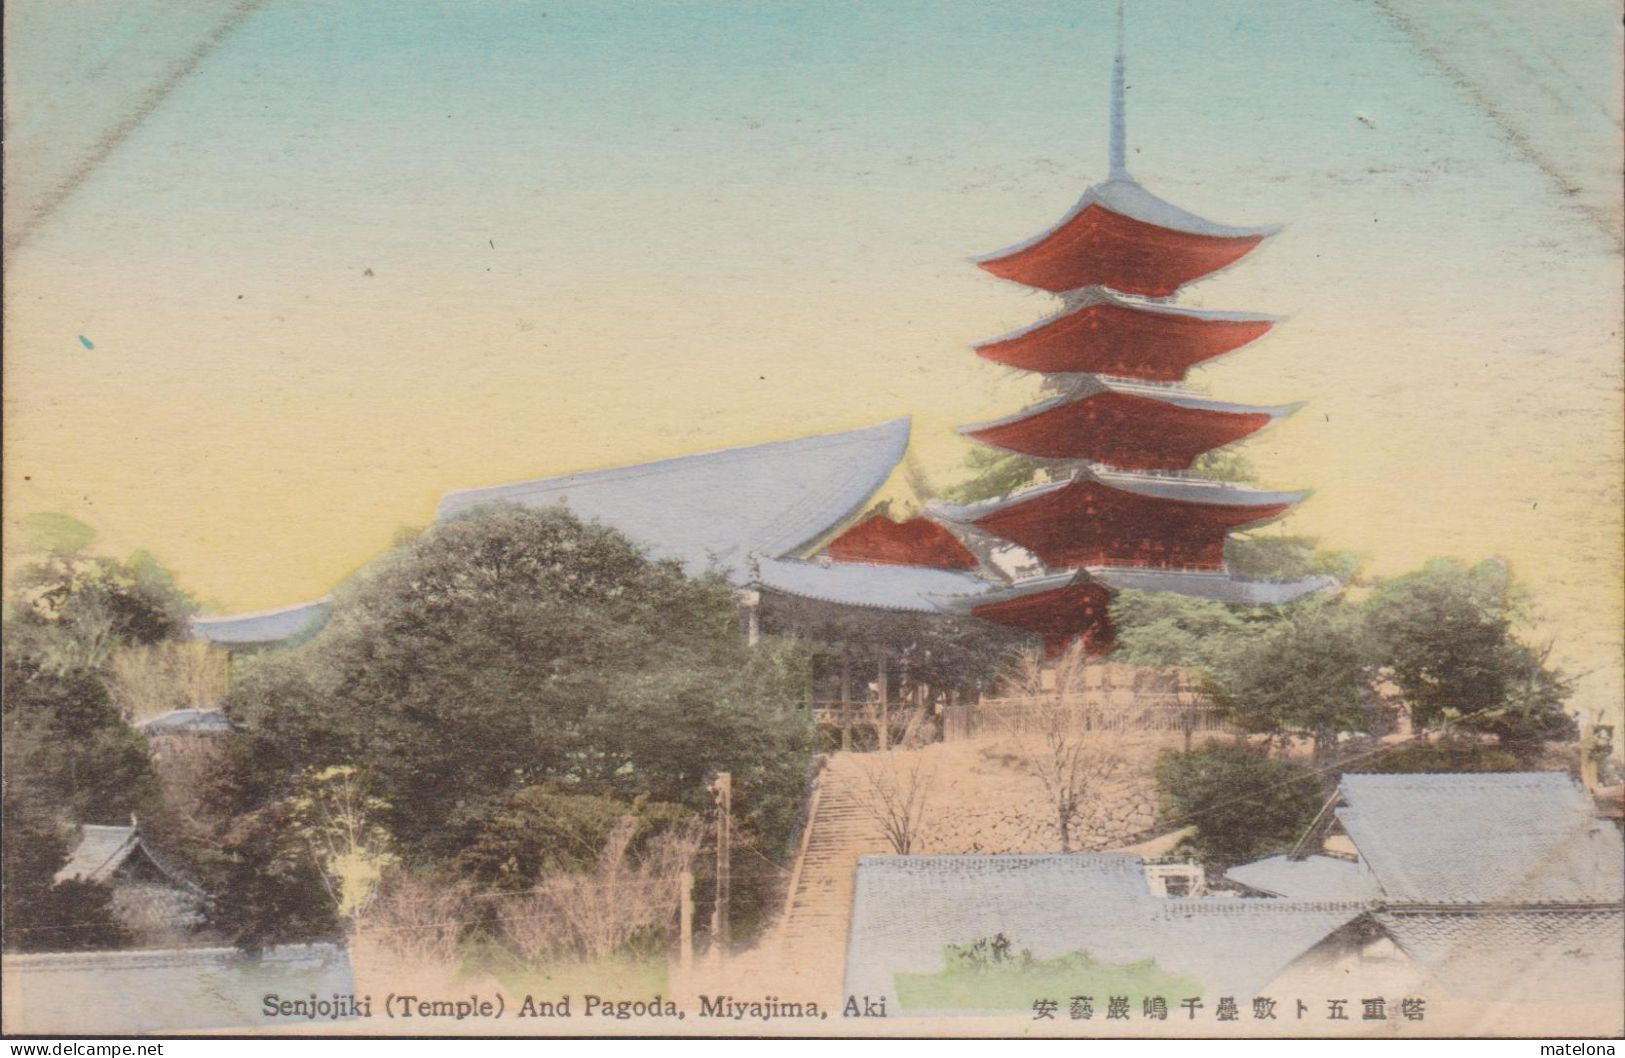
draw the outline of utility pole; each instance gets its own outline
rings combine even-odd
[[[726,955],[729,939],[730,863],[731,829],[731,773],[721,772],[716,775],[710,787],[717,809],[717,830],[716,891],[712,922],[713,944],[719,955]]]

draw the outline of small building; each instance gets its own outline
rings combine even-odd
[[[111,908],[116,921],[131,934],[137,947],[172,945],[195,933],[205,920],[206,893],[194,882],[150,846],[136,826],[86,825],[81,826],[79,838],[63,867],[55,874],[55,882],[79,881],[105,886],[112,890]]]
[[[1454,1008],[1463,1028],[1496,1034],[1552,1024],[1620,1031],[1625,993],[1625,852],[1617,829],[1599,817],[1588,793],[1566,773],[1345,774],[1324,816],[1326,832],[1290,856],[1275,856],[1231,869],[1225,877],[1257,893],[1294,900],[1359,899],[1368,910],[1305,951],[1281,977],[1281,986],[1313,991],[1351,980],[1426,997]]]
[[[1132,982],[1155,976],[1179,982],[1180,993],[1161,996],[1171,1006],[1188,996],[1204,997],[1210,1010],[1220,996],[1249,997],[1258,994],[1306,950],[1365,911],[1359,903],[1252,900],[1234,898],[1162,896],[1166,881],[1133,854],[1072,854],[863,857],[858,866],[845,980],[845,993],[886,999],[890,1010],[903,1014],[1015,1014],[1018,1007],[922,1007],[911,993],[930,993],[921,983],[937,975],[952,976],[952,953],[983,942],[1003,944],[1014,959],[1044,963],[1071,957],[1090,960],[1109,975],[1118,967],[1138,1018],[1143,997]]]
[[[228,735],[234,730],[229,718],[219,709],[181,708],[135,724],[136,729],[150,739],[168,737],[212,737]]]
[[[1625,856],[1617,829],[1597,817],[1588,794],[1564,772],[1430,775],[1345,775],[1328,811],[1351,855],[1328,854],[1322,846],[1233,868],[1225,877],[1255,895],[1201,894],[1192,877],[1175,896],[1165,869],[1131,854],[865,857],[857,870],[845,982],[846,993],[881,998],[901,1014],[1016,1014],[1009,1004],[976,1005],[975,997],[998,989],[966,987],[953,1008],[929,1004],[954,993],[956,967],[965,954],[998,950],[1045,975],[1023,979],[1058,990],[1071,978],[1115,981],[1140,1015],[1137,988],[1165,989],[1168,1004],[1199,997],[1209,1024],[1219,1000],[1229,997],[1246,1013],[1253,999],[1274,1000],[1287,1012],[1300,1000],[1312,1005],[1316,1031],[1373,1031],[1378,1021],[1427,1022],[1418,1032],[1484,1034],[1618,1033],[1625,1013]]]

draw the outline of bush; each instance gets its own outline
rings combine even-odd
[[[1383,773],[1512,772],[1522,770],[1524,765],[1515,755],[1492,746],[1471,742],[1446,740],[1438,742],[1420,742],[1402,746],[1383,755],[1360,770]]]

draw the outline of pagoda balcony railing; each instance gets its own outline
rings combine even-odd
[[[1129,477],[1144,477],[1173,480],[1203,485],[1234,487],[1234,483],[1217,480],[1194,470],[1150,469],[1125,469],[1102,463],[1092,463],[1094,468],[1109,475],[1119,475]]]
[[[1099,378],[1110,384],[1118,384],[1135,387],[1142,387],[1162,389],[1192,393],[1187,383],[1180,381],[1174,381],[1158,379],[1149,379],[1100,373],[1096,373]]]

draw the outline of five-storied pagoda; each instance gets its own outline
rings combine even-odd
[[[1320,578],[1287,584],[1237,581],[1225,569],[1225,543],[1230,532],[1279,518],[1308,493],[1266,491],[1221,483],[1191,472],[1202,454],[1247,437],[1296,407],[1254,407],[1211,400],[1179,386],[1189,369],[1259,338],[1274,324],[1268,316],[1178,308],[1167,302],[1181,287],[1238,261],[1276,229],[1220,226],[1177,208],[1142,188],[1126,171],[1122,3],[1118,6],[1118,48],[1112,74],[1109,174],[1053,227],[1013,247],[976,259],[977,265],[997,276],[1060,295],[1061,311],[1026,329],[975,345],[981,357],[1044,376],[1054,396],[1003,419],[964,428],[961,433],[982,443],[1045,461],[1050,481],[989,501],[965,506],[934,505],[931,516],[963,533],[1014,543],[1039,558],[1048,572],[977,601],[972,614],[1040,633],[1053,653],[1080,637],[1091,651],[1109,650],[1114,636],[1107,603],[1117,588],[1173,591],[1235,603],[1276,604],[1325,586]]]

